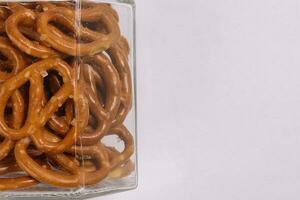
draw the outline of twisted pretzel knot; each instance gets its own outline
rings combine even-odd
[[[132,81],[128,57],[130,50],[127,40],[121,35],[118,23],[119,19],[118,13],[109,4],[81,2],[80,18],[75,13],[76,4],[59,2],[55,3],[0,3],[0,137],[0,175],[8,175],[13,178],[0,178],[0,190],[11,190],[29,187],[42,183],[57,187],[73,188],[96,184],[107,178],[117,179],[129,176],[135,169],[134,162],[130,160],[134,150],[134,138],[123,124],[132,106]],[[119,151],[116,144],[111,146],[105,143],[105,138],[111,135],[116,135],[124,144],[124,149]],[[14,175],[15,171],[23,175]]]

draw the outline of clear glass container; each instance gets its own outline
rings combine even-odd
[[[135,57],[135,3],[131,0],[55,0],[51,1],[11,0],[1,0],[0,5],[0,161],[0,197],[5,199],[28,198],[57,198],[62,199],[94,197],[109,193],[137,188],[136,110]]]

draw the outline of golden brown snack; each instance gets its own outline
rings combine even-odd
[[[116,117],[113,121],[113,126],[116,126],[123,123],[125,119],[132,107],[132,81],[130,69],[128,62],[129,46],[126,39],[125,38],[121,38],[117,43],[110,47],[107,51],[112,61],[112,62],[117,70],[118,71],[121,82],[121,102],[118,113],[117,113]]]
[[[107,132],[111,126],[112,122],[114,118],[117,113],[120,103],[121,88],[119,76],[117,71],[110,61],[105,55],[100,54],[92,57],[87,57],[83,59],[83,63],[88,64],[99,74],[101,74],[101,77],[106,87],[105,103],[103,107],[99,100],[97,94],[89,85],[83,82],[82,84],[84,88],[85,94],[89,102],[90,112],[97,120],[96,127],[91,127],[83,132],[80,136],[80,142],[84,145],[91,145],[97,143]]]
[[[132,107],[132,81],[128,57],[130,50],[127,40],[121,35],[118,23],[119,19],[118,14],[110,4],[80,1],[81,13],[75,11],[75,4],[71,2],[15,3],[0,3],[0,136],[0,190],[10,190],[21,189],[42,183],[57,187],[74,188],[97,184],[106,178],[119,179],[130,175],[135,169],[134,163],[130,158],[134,152],[134,138],[123,124],[125,119]],[[114,134],[124,142],[124,150],[119,152],[115,146],[106,146],[102,139]],[[1,177],[3,175],[14,178]]]
[[[73,69],[66,63],[59,59],[45,59],[30,66],[12,78],[0,85],[0,93],[2,97],[0,100],[0,131],[3,136],[13,140],[18,140],[28,136],[32,137],[35,144],[38,148],[48,152],[62,152],[66,149],[72,146],[77,136],[75,129],[75,127],[71,128],[62,141],[55,143],[45,140],[43,134],[48,131],[43,128],[49,119],[53,114],[69,97],[73,95]],[[5,106],[9,98],[14,92],[16,90],[28,81],[30,81],[28,115],[24,125],[20,130],[15,130],[7,126],[5,122]],[[43,85],[43,73],[49,70],[55,70],[59,72],[63,78],[64,84],[55,95],[54,94],[45,106],[42,105],[43,93],[44,88]]]
[[[123,164],[129,160],[132,155],[134,151],[134,144],[133,137],[125,126],[121,125],[115,127],[109,131],[110,132],[106,135],[116,135],[124,142],[125,146],[123,151],[119,153],[115,154],[110,154],[111,156],[110,162],[111,164],[111,168],[114,169],[119,166]],[[111,150],[110,153],[112,153]]]
[[[0,37],[0,52],[8,59],[6,63],[5,68],[10,67],[12,68],[10,73],[5,72],[1,71],[0,74],[0,81],[2,82],[15,75],[22,70],[25,66],[25,61],[19,51],[12,46],[11,45],[7,39],[3,37]],[[15,129],[19,129],[22,125],[24,118],[24,100],[19,90],[17,90],[12,93],[12,95],[10,99],[11,107],[12,111],[9,123],[10,127],[14,128]],[[4,159],[13,148],[15,143],[14,142],[14,141],[9,138],[5,137],[1,144],[0,145],[0,160]]]
[[[3,63],[2,68],[0,72],[0,82],[2,82],[15,75],[19,72],[25,68],[26,63],[21,53],[21,52],[11,45],[10,41],[4,37],[0,37],[0,53],[7,58],[7,61]],[[11,72],[6,72],[5,70],[9,70]]]
[[[86,28],[82,27],[77,28],[75,24],[75,12],[69,8],[58,7],[47,11],[41,14],[37,21],[37,29],[40,35],[42,36],[41,39],[55,49],[63,53],[73,56],[89,56],[94,55],[109,48],[113,43],[117,41],[120,36],[120,30],[117,22],[111,13],[106,9],[101,8],[95,11],[95,15],[93,20],[101,20],[106,27],[107,33],[96,32]],[[51,22],[55,22],[60,24],[66,27],[72,31],[75,35],[75,37],[71,37],[63,33],[57,28],[49,23]],[[81,21],[82,20],[90,20],[82,17]],[[84,40],[89,41],[84,43],[80,40]]]
[[[0,178],[0,191],[7,190],[12,190],[25,188],[33,186],[39,184],[39,182],[33,178],[28,175],[20,175],[13,178]],[[13,158],[9,158],[5,160],[0,162],[0,173],[1,175],[5,175],[9,173],[14,173],[19,172],[17,173],[23,172],[23,171],[16,162],[16,161],[14,157]],[[50,169],[50,167],[48,163],[44,161],[45,159],[46,158],[39,156],[41,157],[34,158],[35,162],[39,163],[43,168]]]
[[[32,41],[25,37],[19,28],[21,25],[34,27],[35,26],[35,22],[38,18],[37,14],[33,11],[28,9],[22,9],[17,12],[13,13],[6,21],[6,32],[11,41],[21,50],[27,54],[36,57],[46,59],[44,58],[56,57],[59,55],[52,49],[43,45],[39,44],[38,42]]]
[[[97,166],[101,166],[97,170],[92,172],[88,172],[77,165],[77,163],[72,160],[68,157],[63,154],[58,154],[50,155],[52,159],[56,161],[62,167],[70,173],[56,172],[42,167],[29,156],[26,152],[27,147],[30,143],[30,138],[26,138],[19,141],[16,146],[15,151],[16,157],[17,162],[21,168],[41,182],[46,183],[59,187],[66,187],[64,188],[73,187],[78,187],[82,185],[89,185],[97,183],[108,175],[110,166],[106,152],[102,148],[104,147],[98,146],[83,147],[81,150],[83,155],[87,155],[93,157],[95,161]]]

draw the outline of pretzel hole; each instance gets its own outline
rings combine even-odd
[[[28,113],[29,99],[29,93],[30,83],[29,81],[27,82],[19,88],[19,90],[21,93],[23,97],[24,101],[24,112],[25,114],[22,126],[24,125],[25,121],[28,117]]]
[[[75,61],[74,57],[70,56],[67,56],[62,59],[69,64],[69,65],[73,67],[73,66],[76,67],[76,63],[74,63],[74,59]]]
[[[64,20],[66,19],[58,16],[54,17],[49,23],[51,25],[55,27],[59,30],[64,34],[70,37],[75,38],[76,38],[76,35],[74,31],[74,27],[71,26],[68,22],[68,21]]]
[[[100,20],[96,22],[82,22],[83,27],[84,27],[93,31],[95,31],[100,33],[107,34],[109,33],[107,25],[102,21]]]
[[[0,52],[0,71],[2,72],[11,73],[13,69],[13,63],[11,63],[11,62],[5,55]]]
[[[106,103],[107,93],[106,95],[107,90],[105,89],[107,89],[105,81],[102,77],[101,74],[100,74],[96,72],[93,72],[98,75],[94,77],[96,78],[95,79],[96,93],[99,100],[102,104],[103,108],[104,107]]]
[[[0,137],[0,143],[2,143],[5,139],[5,137],[1,136]],[[2,162],[1,160],[0,165]]]
[[[88,132],[93,132],[94,129],[96,129],[99,123],[96,117],[97,116],[95,116],[91,113],[91,114],[89,118],[89,123],[88,121],[89,126],[86,128]]]
[[[84,30],[82,34],[78,36],[79,43],[87,43],[92,42],[98,38],[97,33],[106,34],[107,34],[110,32],[108,27],[106,23],[100,19],[96,21],[82,21],[81,24],[83,30]]]
[[[20,26],[19,29],[22,34],[32,41],[39,44],[40,40],[40,36],[32,27]]]
[[[22,116],[20,116],[27,112],[27,107],[25,98],[27,97],[24,95],[22,95],[24,105],[21,105],[17,103],[13,104],[11,96],[8,100],[8,102],[5,108],[5,113],[4,118],[7,125],[9,127],[13,129],[18,129],[23,126],[25,122],[24,118],[26,117]],[[21,91],[20,89],[19,91]],[[22,94],[22,92],[20,93]]]
[[[96,94],[99,100],[103,107],[105,107],[106,101],[106,90],[105,83],[101,81],[97,82],[96,83]]]
[[[110,135],[103,137],[103,139],[101,141],[104,145],[108,147],[115,148],[117,151],[122,152],[125,150],[125,145],[124,141],[120,139],[118,135],[112,134],[114,135]]]
[[[11,123],[12,125],[12,114],[13,110],[11,106],[12,105],[7,105],[5,109],[5,121],[7,125],[11,128],[12,128],[11,125],[12,127]]]
[[[48,100],[49,99],[60,89],[60,88],[63,84],[63,79],[60,75],[56,70],[48,70],[44,72],[41,73],[46,74],[48,75],[44,77],[44,84],[45,92]]]
[[[30,155],[30,157],[42,157],[44,155],[41,151],[37,150],[35,146],[32,144],[30,144],[27,150],[28,155]]]
[[[55,70],[49,70],[45,72],[42,73],[47,74],[47,75],[44,80],[44,88],[46,96],[47,101],[54,95],[57,93],[63,84],[63,77]],[[65,109],[67,104],[72,104],[73,110],[72,112],[74,113],[74,104],[73,97],[71,94],[70,97],[66,100],[64,104],[59,107],[56,113],[59,116],[64,116],[66,115],[66,111]],[[70,109],[69,110],[70,112]]]

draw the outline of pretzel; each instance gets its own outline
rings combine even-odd
[[[72,10],[62,7],[58,7],[47,11],[41,14],[37,21],[37,29],[40,35],[42,35],[42,39],[52,47],[59,51],[69,55],[76,56],[84,56],[93,55],[106,49],[118,39],[120,35],[120,31],[117,22],[111,13],[106,9],[99,9],[95,11],[95,19],[102,20],[105,24],[109,33],[107,34],[95,32],[83,27],[79,27],[80,33],[76,33],[77,29],[75,25],[75,14]],[[70,29],[77,35],[81,38],[85,39],[92,40],[92,42],[86,43],[78,43],[78,39],[71,38],[70,36],[65,35],[59,30],[55,27],[49,24],[52,21],[62,24]],[[81,20],[85,20],[85,18],[81,16]],[[57,36],[61,36],[58,38]]]
[[[123,151],[121,153],[117,153],[117,155],[114,151],[113,153],[111,148],[108,148],[107,151],[109,151],[111,156],[110,162],[111,164],[111,168],[113,169],[123,164],[127,161],[128,161],[134,151],[134,146],[133,137],[125,126],[121,125],[118,126],[113,128],[106,134],[106,136],[111,135],[116,135],[125,143],[125,147]]]
[[[0,162],[0,173],[1,175],[5,175],[9,173],[22,172],[22,170],[16,162],[15,158],[10,157]],[[42,167],[50,169],[49,165],[45,162],[42,160],[46,158],[45,157],[37,156],[35,159]]]
[[[16,129],[20,128],[22,123],[23,123],[24,113],[24,102],[23,98],[20,93],[20,92],[17,91],[13,93],[12,98],[12,107],[13,111],[12,115],[11,126]],[[14,141],[8,138],[4,138],[3,142],[0,145],[0,160],[4,159],[14,147],[15,143]]]
[[[67,63],[59,59],[47,59],[38,62],[30,66],[12,78],[3,83],[0,87],[0,94],[3,96],[0,100],[0,129],[2,135],[13,140],[18,140],[27,136],[31,136],[36,146],[46,152],[62,152],[73,144],[77,136],[75,127],[72,127],[63,140],[55,144],[43,139],[43,133],[48,132],[43,127],[51,116],[73,93],[73,86],[72,82],[73,71]],[[8,127],[5,122],[4,117],[5,106],[8,99],[15,90],[28,81],[31,81],[28,112],[28,116],[24,125],[20,130],[14,130]],[[61,74],[64,80],[64,84],[56,94],[52,96],[48,103],[42,109],[43,86],[41,73],[51,69],[55,69]]]
[[[0,50],[1,54],[8,58],[9,63],[6,63],[6,65],[8,64],[12,65],[12,69],[10,73],[0,71],[0,82],[2,82],[6,80],[16,74],[20,71],[25,67],[25,61],[21,54],[21,52],[14,48],[5,37],[0,37]],[[4,67],[9,67],[7,66],[6,66]]]
[[[2,82],[6,80],[16,74],[20,71],[25,67],[25,62],[19,51],[13,48],[5,38],[1,37],[0,38],[0,52],[7,57],[10,62],[13,66],[12,73],[0,72],[0,81]],[[20,128],[21,124],[23,123],[24,113],[24,101],[22,96],[19,91],[15,91],[12,95],[11,97],[12,109],[13,110],[12,115],[11,126],[16,129]],[[7,138],[6,137],[0,145],[0,160],[4,159],[12,149],[14,147],[14,143],[11,139]]]
[[[0,178],[0,191],[7,190],[12,190],[30,187],[38,184],[39,182],[36,180],[27,175],[21,175],[23,176],[18,176],[14,178]],[[10,173],[22,172],[22,170],[16,162],[16,160],[10,158],[5,161],[0,162],[0,174],[3,175]],[[42,162],[43,157],[37,157],[34,161],[40,164],[42,168],[50,169],[49,165],[43,161]]]
[[[57,57],[58,55],[55,51],[50,48],[29,40],[21,33],[19,29],[19,25],[22,23],[26,25],[27,26],[34,26],[34,24],[37,18],[37,14],[34,12],[28,9],[20,9],[19,11],[14,13],[10,16],[8,18],[6,21],[6,32],[11,41],[20,49],[27,54],[36,57],[40,58],[44,58]]]
[[[113,121],[112,126],[116,126],[123,123],[128,113],[131,109],[132,105],[132,84],[131,75],[128,63],[127,54],[128,56],[127,42],[124,38],[110,48],[107,51],[110,56],[111,60],[118,72],[121,82],[121,102],[118,113]],[[95,70],[89,65],[82,66],[82,75],[87,82],[90,83],[89,85],[93,92],[94,93],[99,93],[99,87],[101,93],[105,93],[103,80]],[[98,98],[101,104],[103,104],[103,99],[102,95],[98,95]]]
[[[48,122],[49,127],[56,132],[63,135],[67,133],[74,117],[74,107],[73,103],[70,98],[69,100],[67,100],[64,106],[65,116],[59,117],[61,116],[55,115],[57,114],[52,115]],[[60,80],[59,79],[57,75],[53,74],[49,74],[49,88],[52,94],[54,94],[58,91],[61,86]],[[46,96],[44,101],[46,102]]]
[[[112,8],[110,4],[106,4],[104,3],[100,4],[89,2],[87,2],[81,1],[79,7],[80,5],[81,10],[80,15],[80,20],[83,20],[83,22],[97,22],[101,21],[101,16],[100,18],[99,12],[103,12],[104,11],[108,12],[113,16],[116,21],[119,21],[119,16],[117,12]],[[44,3],[40,3],[41,6],[44,11],[52,10],[60,8],[67,8],[71,10],[74,10],[75,5],[71,2],[67,2],[53,3],[46,2]]]
[[[100,168],[93,172],[87,172],[79,167],[76,163],[69,158],[63,154],[55,154],[51,156],[56,162],[69,172],[71,174],[66,174],[46,169],[42,167],[36,162],[26,153],[26,149],[30,143],[30,138],[25,138],[16,143],[15,153],[17,162],[20,167],[33,177],[41,182],[45,183],[59,187],[66,187],[64,188],[73,187],[78,187],[84,184],[88,185],[97,183],[107,176],[110,166],[107,155],[101,146],[82,147],[81,151],[83,155],[88,155],[94,157],[95,161]]]
[[[132,135],[130,133],[125,126],[121,125],[117,126],[119,127],[115,127],[109,131],[109,133],[105,136],[112,135],[116,135],[123,141],[125,145],[124,149],[121,153],[113,147],[109,147],[105,146],[105,149],[108,154],[109,158],[110,165],[111,171],[108,176],[111,178],[115,179],[119,179],[127,176],[131,174],[135,167],[133,163],[130,159],[134,151],[134,144]],[[94,164],[88,161],[84,161],[84,166],[87,171],[92,171],[96,168]]]
[[[95,56],[83,59],[83,63],[92,65],[95,71],[100,74],[105,84],[107,89],[106,93],[105,106],[103,107],[98,98],[97,95],[89,85],[83,83],[84,90],[87,97],[89,101],[89,105],[91,113],[96,117],[97,121],[97,126],[93,131],[88,130],[84,131],[80,136],[80,141],[84,145],[89,145],[97,143],[97,141],[106,134],[110,127],[113,119],[117,113],[120,103],[120,94],[121,90],[119,77],[117,71],[112,64],[108,58],[104,55],[99,54]]]
[[[122,85],[122,89],[121,102],[120,107],[118,113],[113,121],[113,126],[116,126],[123,123],[128,113],[131,109],[132,105],[132,83],[131,74],[129,66],[127,57],[129,53],[129,46],[125,38],[121,38],[117,43],[107,50],[108,55],[109,54],[112,61],[119,74]]]
[[[132,82],[129,61],[130,48],[128,42],[120,33],[118,13],[108,4],[82,1],[76,4],[72,2],[11,3],[0,3],[0,59],[0,172],[5,178],[0,178],[0,190],[12,190],[30,187],[41,183],[56,187],[69,188],[77,188],[96,184],[107,178],[114,179],[120,179],[129,176],[135,169],[135,165],[131,158],[134,152],[134,138],[123,124],[125,119],[132,107]],[[117,135],[124,143],[124,149],[120,152],[113,146],[105,146],[103,139],[110,135]],[[81,12],[75,13],[76,6],[80,6]]]
[[[27,175],[21,175],[23,176],[18,176],[14,178],[0,178],[0,191],[10,190],[14,190],[19,189],[26,188],[37,185],[39,182],[36,180],[32,178]],[[23,172],[22,171],[15,161],[8,161],[10,162],[5,162],[0,164],[0,174],[2,175],[10,173],[21,172]],[[45,168],[49,168],[48,165],[39,160],[36,160]]]

